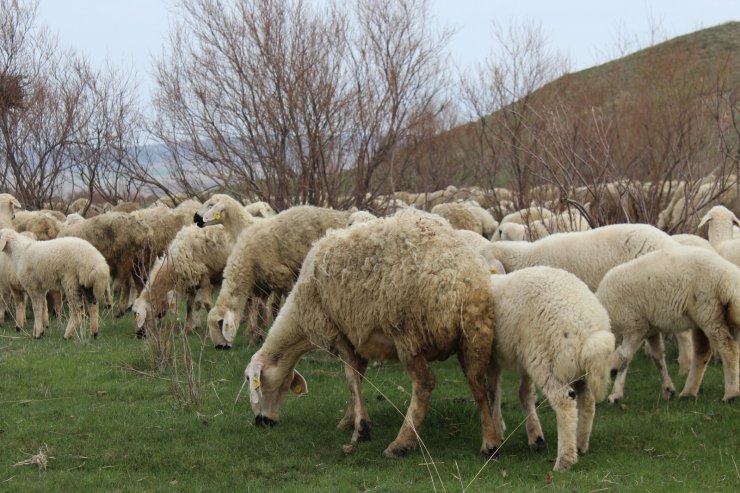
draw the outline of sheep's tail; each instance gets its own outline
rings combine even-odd
[[[740,289],[733,278],[731,279],[725,279],[724,286],[724,299],[721,300],[724,305],[726,305],[726,315],[728,324],[732,328],[740,328]],[[723,298],[721,294],[719,298]]]
[[[580,357],[581,368],[586,374],[586,381],[588,386],[591,390],[597,402],[603,400],[606,396],[608,390],[609,380],[609,357],[615,348],[615,337],[613,333],[609,331],[601,330],[590,334],[582,346]]]
[[[109,288],[110,274],[108,265],[104,263],[97,265],[90,270],[81,285],[89,290],[87,296],[89,302],[93,303],[102,302],[107,303],[107,291]]]

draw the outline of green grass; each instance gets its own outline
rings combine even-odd
[[[529,452],[516,395],[517,377],[505,374],[505,416],[510,436],[497,460],[485,463],[478,458],[480,430],[476,411],[455,359],[433,365],[438,384],[421,435],[435,465],[418,450],[401,459],[387,459],[380,454],[397,432],[402,420],[390,402],[405,411],[410,389],[409,381],[397,363],[369,369],[368,378],[383,394],[366,383],[365,395],[374,425],[372,441],[361,444],[352,455],[343,455],[341,445],[349,442],[349,433],[334,429],[344,410],[348,394],[340,364],[320,351],[307,354],[298,366],[309,382],[309,396],[286,399],[279,425],[271,429],[255,428],[245,392],[235,404],[242,381],[242,372],[255,348],[246,346],[246,337],[241,334],[231,352],[215,351],[207,342],[202,358],[202,398],[196,407],[177,400],[168,374],[145,375],[150,370],[143,342],[133,338],[133,324],[129,316],[117,321],[106,320],[98,340],[62,340],[63,328],[56,324],[40,342],[16,333],[8,322],[0,332],[0,491],[300,491],[447,492],[472,491],[740,491],[740,403],[722,405],[722,368],[711,364],[698,400],[661,401],[656,369],[640,353],[632,365],[622,406],[598,405],[590,452],[569,472],[550,475],[556,453],[557,439],[554,414],[545,402],[539,408],[548,447],[542,454]],[[47,447],[48,463],[45,471],[35,465],[16,465]],[[685,378],[677,376],[674,353],[669,366],[679,390]],[[191,335],[190,343],[197,352],[201,342]]]

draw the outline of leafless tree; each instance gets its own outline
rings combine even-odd
[[[323,7],[298,0],[257,0],[232,4],[207,0],[184,0],[181,23],[172,31],[167,50],[156,63],[158,90],[154,101],[158,116],[151,129],[171,152],[171,173],[180,186],[194,193],[213,186],[245,198],[269,200],[280,209],[299,202],[343,206],[352,201],[360,205],[384,186],[391,171],[408,163],[396,161],[394,151],[404,144],[420,112],[440,112],[443,75],[439,47],[446,39],[430,32],[426,0],[383,0],[376,2],[356,2],[350,11],[338,3]]]

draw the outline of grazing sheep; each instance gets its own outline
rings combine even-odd
[[[490,281],[494,297],[495,313],[495,334],[489,379],[494,387],[494,414],[503,436],[503,420],[500,416],[501,401],[500,378],[502,368],[521,373],[521,381],[519,395],[527,420],[526,426],[530,448],[538,451],[544,447],[543,432],[536,412],[534,384],[544,392],[556,414],[558,434],[558,452],[554,470],[566,470],[577,462],[577,452],[585,453],[588,449],[596,401],[603,400],[606,394],[609,376],[608,357],[614,351],[615,339],[609,328],[609,316],[589,288],[574,275],[562,270],[549,267],[530,267],[502,276],[491,276]]]
[[[248,299],[255,297],[267,298],[273,292],[279,299],[290,291],[298,275],[304,258],[312,243],[323,236],[329,228],[344,228],[350,213],[311,206],[296,206],[281,212],[275,216],[257,221],[240,236],[229,257],[224,273],[224,281],[216,303],[208,316],[209,333],[217,349],[227,349],[232,346],[240,321],[240,316]]]
[[[129,300],[129,293],[132,286],[138,291],[143,287],[146,274],[150,265],[156,260],[151,239],[153,235],[151,228],[144,220],[135,216],[131,213],[110,212],[90,218],[78,223],[65,225],[59,233],[59,237],[65,237],[72,236],[84,239],[90,243],[104,256],[110,267],[112,277],[120,292],[119,299],[115,315],[119,317],[123,316]]]
[[[173,291],[186,297],[186,319],[183,331],[188,333],[200,324],[196,313],[202,308],[209,310],[213,304],[213,286],[221,284],[223,272],[233,245],[231,238],[222,227],[201,228],[191,225],[180,230],[168,248],[166,256],[155,264],[150,273],[147,285],[134,303],[132,309],[135,314],[138,335],[142,336],[152,325],[154,316],[159,317],[164,315],[172,300],[167,294]]]
[[[680,246],[672,249],[651,253],[614,268],[605,275],[595,294],[609,313],[614,333],[623,337],[622,343],[609,361],[613,372],[618,372],[609,402],[615,402],[622,398],[627,368],[634,353],[644,339],[663,333],[692,330],[694,357],[681,397],[696,396],[711,353],[708,342],[720,353],[723,363],[725,382],[724,401],[734,400],[740,393],[738,372],[740,353],[737,342],[731,336],[740,324],[740,269],[714,253],[702,248]],[[662,375],[664,397],[670,397],[675,391],[663,361],[656,363]]]
[[[445,359],[456,352],[479,410],[483,431],[482,455],[490,456],[501,444],[501,437],[496,434],[484,383],[493,343],[493,303],[487,266],[483,259],[457,238],[447,222],[433,215],[409,209],[393,216],[329,233],[310,249],[299,277],[259,351],[254,354],[245,372],[249,382],[251,406],[258,425],[272,425],[278,420],[281,403],[287,390],[304,394],[306,382],[294,367],[303,354],[313,349],[324,349],[338,355],[344,363],[352,400],[340,426],[354,424],[353,443],[369,438],[369,420],[361,393],[362,376],[368,360],[401,360],[412,382],[411,402],[397,438],[383,451],[386,456],[399,456],[416,447],[416,434],[425,416],[435,380],[427,362]]]
[[[222,224],[235,242],[242,231],[248,226],[255,222],[253,215],[248,212],[238,201],[227,195],[223,194],[215,194],[200,206],[193,216],[193,221],[200,227]]]
[[[606,272],[615,266],[655,250],[679,245],[667,234],[648,224],[616,224],[581,232],[557,233],[534,242],[493,242],[486,249],[487,254],[501,261],[508,273],[525,267],[545,265],[566,270],[574,274],[587,284],[591,290],[595,291]]]
[[[64,335],[65,340],[74,334],[80,321],[83,302],[87,302],[89,310],[91,334],[96,338],[99,329],[98,300],[104,300],[110,281],[109,268],[103,256],[89,242],[76,238],[61,238],[45,241],[36,241],[9,229],[1,229],[0,234],[0,251],[5,251],[13,263],[19,281],[31,299],[34,315],[34,338],[40,338],[44,331],[44,314],[47,292],[51,290],[63,291],[70,308],[70,315]]]

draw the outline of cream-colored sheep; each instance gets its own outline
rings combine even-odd
[[[249,381],[251,405],[258,425],[272,425],[278,420],[281,403],[287,390],[305,393],[306,382],[294,368],[303,354],[313,349],[324,349],[342,358],[352,397],[351,405],[339,426],[354,426],[353,443],[368,438],[370,426],[361,391],[361,377],[369,360],[401,360],[412,382],[411,399],[407,413],[397,437],[384,451],[385,456],[399,456],[416,447],[417,433],[425,417],[435,380],[427,362],[444,359],[457,352],[466,377],[478,407],[483,428],[482,455],[492,455],[502,443],[493,423],[484,382],[492,348],[494,307],[487,267],[483,259],[457,238],[447,222],[433,215],[409,209],[393,216],[329,233],[315,244],[307,255],[301,274],[261,348],[252,358],[245,372]]]
[[[253,297],[265,299],[272,293],[279,298],[288,294],[297,278],[304,258],[312,243],[323,236],[329,228],[344,228],[350,213],[311,206],[296,206],[281,212],[275,216],[257,221],[241,234],[228,260],[224,273],[224,281],[216,303],[208,316],[209,333],[216,347],[225,350],[232,346],[246,302]]]
[[[22,327],[25,321],[25,295],[15,275],[14,269],[9,259],[0,253],[0,324],[4,323],[6,313],[10,306],[11,297],[16,301],[16,328]],[[13,228],[13,220],[17,211],[23,208],[20,203],[12,194],[2,193],[0,196],[0,228]]]
[[[46,293],[51,290],[63,291],[70,309],[70,315],[64,335],[65,339],[74,335],[81,318],[83,302],[87,302],[89,312],[91,333],[96,337],[99,329],[98,300],[105,300],[110,280],[109,268],[103,256],[89,242],[76,238],[61,238],[45,241],[36,241],[9,229],[2,229],[0,233],[0,251],[5,251],[13,263],[19,281],[31,299],[34,315],[34,338],[42,337],[44,330],[44,312],[46,305]]]
[[[21,210],[22,206],[18,200],[13,195],[5,193],[1,193],[0,196],[0,228],[13,228],[13,220],[17,211]]]
[[[157,257],[163,255],[169,245],[179,230],[188,225],[192,224],[192,219],[197,209],[201,206],[200,202],[193,200],[186,200],[172,209],[162,206],[140,209],[130,213],[132,216],[140,219],[150,226],[151,234],[149,240],[152,246],[153,257],[148,265],[153,264]]]
[[[434,206],[431,210],[431,213],[436,214],[447,219],[451,226],[456,229],[470,230],[482,235],[482,226],[478,219],[470,209],[463,204],[457,203],[445,203]]]
[[[541,206],[533,206],[528,208],[519,210],[506,215],[500,220],[498,228],[491,239],[493,241],[499,241],[501,238],[501,226],[511,222],[519,224],[528,225],[533,222],[536,221],[553,216],[552,211]]]
[[[736,265],[740,266],[740,239],[733,238],[733,225],[740,225],[740,221],[733,212],[723,206],[719,205],[711,208],[702,218],[698,227],[701,228],[704,224],[708,224],[708,238],[710,243],[720,255]]]
[[[492,258],[500,260],[508,273],[529,266],[545,265],[566,270],[574,274],[586,283],[594,292],[604,275],[613,267],[655,250],[679,245],[669,235],[648,224],[616,224],[581,232],[557,233],[534,242],[513,241],[505,242],[492,242],[486,250]]]
[[[740,351],[731,333],[740,325],[740,268],[704,248],[679,246],[672,249],[651,253],[614,268],[604,276],[596,294],[609,313],[614,333],[623,337],[622,343],[610,360],[612,371],[618,373],[609,402],[615,402],[623,397],[623,388],[628,365],[635,351],[645,338],[662,333],[692,330],[694,357],[681,397],[696,397],[711,353],[708,342],[720,353],[724,368],[725,384],[724,401],[732,400],[739,396],[738,374]],[[664,397],[670,397],[675,391],[663,363],[658,368],[667,375],[662,376]]]
[[[193,221],[200,227],[222,224],[235,242],[244,229],[255,222],[254,216],[248,212],[236,199],[224,194],[214,194],[198,208],[193,217]]]
[[[562,270],[549,267],[530,267],[502,276],[490,276],[495,308],[495,331],[490,380],[494,386],[494,411],[503,436],[503,420],[500,416],[500,382],[501,368],[521,373],[521,382],[519,395],[527,420],[526,426],[530,448],[540,450],[544,445],[543,434],[536,411],[534,384],[544,392],[556,414],[558,434],[558,451],[554,470],[566,470],[577,462],[577,452],[584,453],[588,450],[596,401],[602,400],[606,395],[609,376],[608,357],[614,351],[615,339],[609,328],[608,314],[588,287],[574,275]]]
[[[146,286],[133,305],[137,327],[137,334],[142,335],[153,325],[153,317],[162,317],[174,299],[167,294],[173,292],[186,298],[186,316],[183,330],[186,334],[200,325],[199,312],[201,308],[210,309],[213,304],[213,287],[221,284],[224,269],[233,245],[230,235],[220,226],[202,228],[192,225],[180,230],[170,245],[165,258],[157,263],[151,272]]]
[[[43,211],[17,211],[13,220],[13,228],[18,232],[23,232],[28,231],[33,233],[37,239],[42,241],[56,238],[59,232],[63,228],[63,223],[53,216]]]
[[[266,202],[262,201],[256,201],[258,202],[245,203],[244,210],[254,217],[260,217],[264,218],[271,217],[277,214],[273,207]]]

